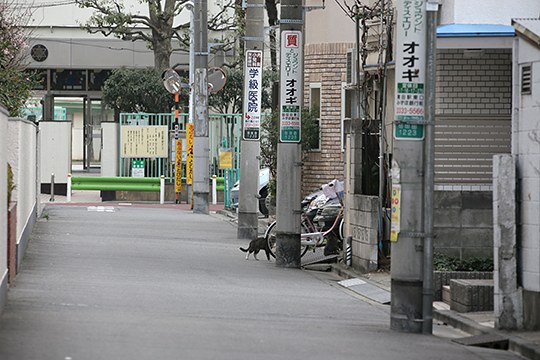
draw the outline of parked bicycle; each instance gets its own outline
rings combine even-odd
[[[301,229],[301,256],[303,256],[310,250],[314,252],[316,248],[324,246],[324,254],[325,256],[339,253],[342,249],[343,237],[343,183],[336,180],[334,180],[329,183],[322,186],[320,191],[311,194],[302,200]],[[273,221],[268,227],[265,233],[265,238],[268,243],[270,251],[275,255],[276,243],[277,221]]]

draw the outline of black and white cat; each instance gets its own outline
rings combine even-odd
[[[258,251],[264,250],[266,254],[268,260],[270,261],[270,255],[275,258],[274,254],[271,253],[267,242],[265,237],[258,237],[258,238],[251,241],[247,249],[240,247],[240,250],[247,253],[246,256],[246,260],[248,260],[250,254],[253,253],[253,257],[257,260],[258,260],[256,255],[260,252]]]

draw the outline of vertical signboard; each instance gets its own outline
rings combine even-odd
[[[301,31],[283,31],[281,35],[281,63],[280,106],[280,142],[300,142],[302,88],[301,88],[303,73],[302,35]]]
[[[397,10],[398,14],[397,21],[396,80],[395,103],[396,123],[394,129],[394,138],[400,140],[424,140],[424,125],[418,123],[424,120],[426,49],[427,44],[426,37],[426,27],[425,0],[404,0],[397,2]]]
[[[181,138],[176,140],[175,149],[176,156],[175,163],[175,192],[177,193],[181,193],[182,181],[182,142]]]
[[[193,152],[194,130],[194,124],[189,122],[186,126],[186,142],[187,140],[186,149],[186,184],[193,185]]]
[[[243,140],[259,140],[260,136],[261,104],[262,88],[262,67],[263,53],[259,50],[247,50],[245,55],[244,98],[243,136]]]

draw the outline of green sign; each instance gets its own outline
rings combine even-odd
[[[282,106],[281,118],[280,135],[280,140],[283,142],[300,142],[300,106]]]
[[[418,140],[424,140],[424,125],[414,124],[400,123],[395,125],[394,130],[394,135],[395,139]]]
[[[144,160],[132,160],[132,177],[145,177]]]

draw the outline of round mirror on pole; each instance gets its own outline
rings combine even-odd
[[[214,94],[222,90],[226,83],[227,79],[226,72],[222,69],[217,67],[213,67],[208,70],[208,76],[207,74],[208,82],[208,89],[211,94]]]
[[[177,72],[174,70],[169,68],[164,71],[163,72],[161,76],[162,80],[167,91],[172,94],[176,94],[179,93],[182,87],[181,79]]]

